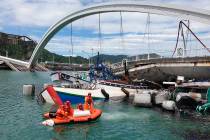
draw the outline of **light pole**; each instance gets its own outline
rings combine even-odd
[[[69,50],[69,55],[70,53],[69,58],[69,66],[71,63],[71,50]]]
[[[90,59],[90,55],[86,52],[82,50],[82,52],[86,54],[89,58],[89,67],[91,63]]]
[[[93,59],[94,61],[93,56],[93,48],[91,48],[92,54],[92,62],[94,65]]]

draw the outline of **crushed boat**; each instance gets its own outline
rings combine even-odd
[[[132,85],[124,83],[120,83],[118,82],[101,80],[96,82],[97,83],[90,83],[80,78],[71,76],[70,75],[59,72],[53,74],[54,80],[60,81],[65,81],[69,80],[70,81],[75,81],[73,82],[63,84],[63,82],[59,85],[60,84],[55,84],[49,88],[50,87],[45,88],[40,94],[44,99],[46,102],[50,103],[54,103],[51,96],[51,88],[56,91],[58,95],[61,99],[64,102],[68,100],[71,100],[73,105],[74,104],[81,103],[85,102],[83,100],[87,93],[92,93],[92,98],[96,101],[102,101],[110,99],[114,99],[114,100],[118,99],[122,99],[126,97],[132,97],[137,90],[140,90],[146,88],[145,86]]]
[[[172,94],[172,98],[175,102],[176,100],[176,104],[179,110],[180,109],[190,109],[195,110],[198,105],[201,105],[207,101],[206,96],[208,92],[207,93],[209,86],[210,88],[210,83],[206,85],[206,83],[204,86],[204,82],[192,82],[190,83],[184,83],[180,85],[177,85],[174,92]]]

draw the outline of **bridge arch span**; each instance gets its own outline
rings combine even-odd
[[[198,21],[204,23],[210,23],[210,11],[198,9],[194,9],[190,7],[185,7],[174,5],[153,4],[149,3],[135,2],[129,2],[123,1],[125,2],[114,2],[104,3],[85,8],[76,12],[73,13],[65,17],[49,28],[47,32],[46,32],[41,40],[37,45],[30,59],[28,64],[28,68],[29,68],[33,67],[36,63],[36,61],[40,52],[57,32],[70,23],[81,18],[92,15],[100,13],[115,12],[135,12],[148,13],[162,15],[172,16],[176,16],[185,19],[193,20]]]

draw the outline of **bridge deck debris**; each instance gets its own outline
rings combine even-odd
[[[11,63],[12,62],[4,61],[0,61],[0,69],[9,69],[10,70],[19,72],[20,71],[48,71],[48,69],[43,66],[39,64],[38,64],[32,69],[31,70],[24,66],[19,65]]]

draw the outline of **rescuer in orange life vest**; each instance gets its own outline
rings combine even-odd
[[[92,111],[93,109],[93,100],[91,94],[92,93],[88,93],[88,97],[87,95],[85,98],[84,110],[88,110]]]
[[[58,118],[62,118],[66,116],[65,112],[63,111],[65,110],[64,107],[65,109],[64,105],[60,105],[57,111],[56,112],[56,117]]]
[[[77,106],[77,110],[78,109],[82,111],[84,110],[84,108],[82,104],[80,102]]]
[[[56,113],[56,116],[62,118],[70,116],[74,115],[73,114],[73,109],[71,107],[70,101],[66,101],[63,106],[62,104],[58,109]]]
[[[64,110],[67,116],[72,115],[73,115],[73,109],[72,109],[70,101],[66,101],[64,104]]]

